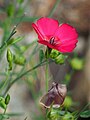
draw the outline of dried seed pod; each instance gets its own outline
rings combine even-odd
[[[64,101],[67,91],[66,85],[62,84],[59,84],[54,82],[53,84],[52,82],[52,86],[51,89],[47,92],[49,93],[47,93],[41,98],[40,103],[41,104],[45,107],[48,108],[50,108],[51,104],[53,106],[51,107],[57,108],[61,106],[59,105],[62,105]]]

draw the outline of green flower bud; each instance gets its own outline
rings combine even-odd
[[[61,53],[56,50],[52,49],[52,50],[50,54],[50,58],[54,59]]]
[[[10,49],[8,49],[7,52],[7,60],[9,64],[9,69],[7,70],[12,70],[12,65],[13,59],[13,55]]]
[[[70,62],[71,65],[73,69],[78,70],[79,70],[83,69],[84,63],[83,59],[75,58],[73,58]]]
[[[10,101],[10,95],[8,93],[5,99],[5,104],[8,105]]]
[[[7,52],[7,60],[8,62],[12,62],[13,60],[13,55],[10,49],[8,49]]]
[[[26,61],[25,57],[23,56],[16,55],[18,56],[14,55],[14,59],[13,59],[15,64],[22,65],[24,65]]]
[[[65,59],[68,57],[62,54],[61,54],[59,55],[55,58],[55,62],[58,64],[64,64],[65,60]]]
[[[4,109],[6,109],[5,99],[2,97],[0,97],[0,107]]]

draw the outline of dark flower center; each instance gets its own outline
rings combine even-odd
[[[51,37],[49,43],[53,45],[57,44],[55,42],[55,37]]]

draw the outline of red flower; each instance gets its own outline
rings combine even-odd
[[[40,19],[36,21],[37,22],[32,24],[32,25],[38,35],[38,40],[39,38],[38,42],[47,46],[50,48],[55,49],[63,53],[70,52],[74,51],[72,50],[76,47],[76,43],[79,41],[77,39],[78,35],[75,29],[76,28],[74,28],[68,24],[64,23],[64,24],[59,25],[58,21],[50,18],[40,18]]]

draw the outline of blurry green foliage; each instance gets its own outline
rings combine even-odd
[[[64,107],[68,109],[73,106],[73,101],[71,97],[70,96],[66,96],[65,100],[63,104]]]
[[[48,118],[50,118],[47,120],[74,120],[74,118],[73,114],[67,111],[65,111],[59,108],[60,109],[56,109],[52,108],[48,114]]]
[[[74,58],[70,61],[71,67],[75,70],[82,70],[84,66],[84,60],[79,58]]]
[[[90,118],[90,109],[88,110],[83,111],[80,113],[80,117],[85,118]]]

